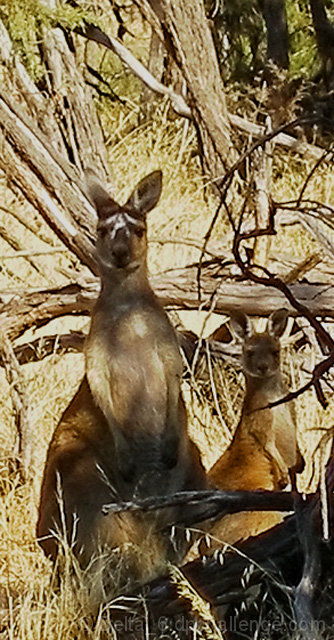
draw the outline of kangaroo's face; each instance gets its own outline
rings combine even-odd
[[[162,175],[160,171],[155,171],[139,182],[127,202],[122,206],[113,200],[102,186],[93,172],[89,170],[86,172],[87,190],[90,198],[95,206],[98,216],[96,251],[98,259],[102,269],[113,269],[129,271],[133,271],[145,263],[147,249],[146,226],[146,213],[156,205],[160,196],[162,185]]]
[[[266,333],[261,334],[254,334],[249,338],[244,340],[243,347],[243,366],[245,373],[246,373],[254,377],[262,378],[266,376],[270,376],[275,374],[279,368],[280,362],[280,345],[278,340]]]
[[[142,261],[146,253],[147,242],[146,235],[146,224],[145,220],[136,219],[125,207],[120,207],[116,212],[112,213],[107,217],[99,220],[97,228],[97,240],[96,247],[98,259],[104,266],[111,267],[118,269],[135,269]]]
[[[235,311],[231,316],[230,327],[237,340],[242,343],[242,362],[245,374],[251,377],[264,379],[275,375],[279,369],[280,363],[280,343],[279,339],[285,329],[288,316],[286,309],[281,309],[272,313],[269,317],[267,327],[265,333],[258,333],[254,332],[251,321],[246,314],[240,311]]]

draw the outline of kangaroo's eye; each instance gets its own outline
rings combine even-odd
[[[105,238],[107,234],[107,230],[106,227],[99,227],[98,230],[98,235],[101,236],[99,237],[103,239]]]
[[[135,233],[138,238],[142,238],[144,234],[144,229],[140,228],[136,228],[135,231]]]
[[[255,349],[251,347],[251,348],[246,349],[246,352],[247,356],[251,357],[255,355],[256,351]]]

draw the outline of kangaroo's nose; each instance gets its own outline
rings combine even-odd
[[[268,363],[264,362],[259,362],[257,366],[259,373],[263,375],[267,373],[269,368],[268,365]]]
[[[119,266],[125,266],[129,263],[130,259],[130,254],[127,246],[123,243],[118,243],[113,247],[112,254],[116,264]]]

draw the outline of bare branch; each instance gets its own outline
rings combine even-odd
[[[65,253],[69,250],[63,247],[50,247],[50,249],[38,251],[28,250],[16,250],[14,254],[10,254],[0,255],[0,260],[8,260],[20,258],[29,258],[39,256],[51,255],[59,253]],[[2,234],[2,230],[0,226],[0,234]]]
[[[213,491],[195,491],[179,492],[171,495],[150,497],[142,500],[114,502],[103,506],[103,512],[106,516],[109,512],[116,513],[128,511],[153,511],[174,506],[191,507],[191,509],[185,509],[180,512],[180,520],[169,523],[189,525],[211,518],[220,517],[228,513],[235,513],[241,511],[263,510],[268,511],[293,511],[294,494],[287,492],[257,491]]]
[[[84,28],[76,27],[75,31],[81,35],[106,47],[115,53],[132,73],[137,77],[153,92],[169,97],[173,108],[177,114],[187,118],[191,118],[191,110],[181,95],[176,93],[172,89],[165,86],[156,79],[136,57],[121,43],[116,39],[106,34],[98,27],[88,23]]]
[[[234,258],[244,277],[256,284],[261,284],[266,287],[280,291],[298,314],[305,317],[314,330],[321,345],[329,356],[314,367],[312,378],[309,382],[294,393],[290,393],[280,400],[268,405],[272,407],[294,398],[313,386],[319,401],[324,408],[328,405],[321,386],[321,378],[334,366],[334,341],[330,334],[317,318],[315,313],[310,309],[310,305],[302,302],[297,293],[280,278],[275,275],[262,265],[255,264],[247,253],[243,259],[241,249],[244,241],[263,236],[275,234],[275,214],[277,206],[273,202],[267,225],[261,228],[256,228],[242,232],[241,225],[243,215],[248,203],[249,189],[245,196],[242,210],[239,216],[239,224],[236,225],[228,209],[227,210],[231,225],[234,230],[233,251]],[[221,202],[226,201],[226,190],[222,189]]]
[[[13,340],[21,335],[28,329],[32,327],[42,327],[55,318],[67,315],[88,315],[96,299],[98,290],[97,281],[94,289],[88,287],[84,288],[79,285],[72,284],[60,289],[55,289],[47,290],[35,293],[27,293],[14,297],[8,302],[3,304],[0,308],[0,331],[4,332],[10,340]]]

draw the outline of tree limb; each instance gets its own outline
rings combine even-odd
[[[14,340],[30,328],[44,326],[53,319],[67,315],[88,315],[97,298],[100,284],[97,279],[85,284],[75,283],[62,288],[28,293],[22,291],[0,306],[0,328],[6,332],[10,340]],[[224,281],[219,265],[204,267],[202,275],[203,309],[210,309],[212,296],[215,296],[215,313],[229,314],[234,308],[243,308],[248,315],[265,316],[275,310],[287,305],[284,293],[278,290],[268,288],[262,284],[243,282],[229,277]],[[165,307],[180,309],[198,309],[197,283],[196,279],[197,271],[196,266],[172,270],[151,277],[150,281],[157,296]],[[296,283],[289,286],[291,294],[308,307],[310,312],[318,316],[334,317],[334,285]],[[288,307],[293,315],[298,315],[298,311],[292,306]]]
[[[288,492],[258,491],[225,491],[214,490],[210,491],[194,491],[180,492],[166,496],[157,496],[135,501],[120,501],[104,505],[102,510],[105,515],[112,513],[144,511],[153,511],[174,506],[191,507],[191,509],[185,509],[180,512],[179,520],[175,520],[167,525],[190,525],[204,520],[242,511],[262,510],[267,511],[291,511],[294,507],[294,495]]]

